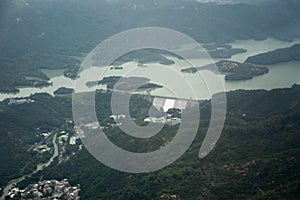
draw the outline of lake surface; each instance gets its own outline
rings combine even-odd
[[[300,84],[300,61],[293,61],[285,63],[280,63],[275,65],[269,66],[267,67],[270,69],[269,73],[262,76],[258,76],[253,78],[254,79],[243,81],[227,81],[226,84],[226,89],[229,91],[240,89],[252,90],[255,89],[264,89],[269,90],[277,88],[289,88],[293,85],[296,84]]]
[[[194,89],[200,99],[206,99],[211,97],[204,80],[200,79],[194,74],[175,73],[171,76],[166,69],[170,67],[174,68],[178,72],[182,69],[190,66],[190,64],[182,60],[174,59],[176,64],[171,66],[165,66],[158,64],[152,64],[147,68],[143,68],[137,69],[137,63],[132,62],[121,65],[125,70],[107,70],[101,69],[105,76],[117,75],[121,76],[125,74],[130,75],[134,74],[139,75],[146,73],[151,77],[152,82],[159,84],[160,81],[168,80],[168,84],[175,87],[170,89],[164,88],[155,90],[151,92],[152,95],[165,96],[174,96],[174,92],[173,89],[180,91],[184,90],[182,85],[177,83],[180,78],[187,80],[191,84],[196,86]],[[293,62],[282,63],[270,66],[266,66],[270,69],[270,72],[262,76],[255,77],[251,80],[239,81],[225,81],[224,86],[226,91],[231,91],[239,89],[245,89],[249,90],[258,89],[264,89],[269,90],[277,88],[286,88],[291,86],[296,83],[300,84],[300,61],[291,61]],[[250,56],[265,52],[271,51],[279,48],[283,48],[291,46],[300,42],[300,38],[296,39],[292,42],[283,42],[269,38],[263,41],[245,40],[239,40],[229,44],[236,48],[244,48],[248,52],[234,55],[231,59],[233,61],[243,62]],[[74,81],[63,76],[63,70],[54,71],[48,70],[44,72],[50,75],[50,81],[54,85],[44,88],[20,88],[20,93],[14,94],[0,94],[0,100],[3,100],[7,98],[27,97],[35,93],[41,93],[45,92],[53,95],[54,91],[61,87],[74,88]],[[83,73],[83,78],[90,81],[100,79],[94,76],[96,73],[92,70],[99,70],[99,68],[91,68]],[[212,61],[210,60],[200,60],[193,60],[197,67]],[[88,88],[86,87],[82,90],[91,91],[96,88]],[[210,76],[205,71],[204,76]],[[224,81],[224,75],[219,75],[223,79]],[[105,88],[100,86],[103,90]]]
[[[231,44],[233,48],[242,48],[247,50],[247,52],[241,54],[237,54],[232,57],[231,60],[243,63],[248,57],[267,52],[275,50],[280,48],[284,48],[292,46],[296,44],[300,44],[300,38],[295,39],[293,42],[286,42],[277,40],[270,38],[267,39],[262,41],[248,40],[238,40],[233,43],[229,43]]]
[[[289,88],[295,84],[300,84],[300,61],[290,61],[292,62],[281,63],[274,65],[268,67],[270,72],[264,75],[255,77],[251,80],[233,81],[224,81],[225,83],[224,87],[225,91],[232,91],[240,89],[251,90],[261,89],[270,90],[277,88]],[[198,97],[201,97],[198,99],[206,99],[211,97],[211,94],[209,94],[207,87],[204,81],[199,80],[195,74],[183,74],[184,78],[190,81],[192,85],[198,85],[195,89]],[[172,92],[166,88],[162,88],[151,92],[151,94],[161,96],[172,96]],[[169,81],[176,83],[176,78],[169,76]],[[225,75],[219,75],[224,79],[225,79]],[[177,89],[181,89],[179,84]],[[204,73],[204,76],[210,75]]]

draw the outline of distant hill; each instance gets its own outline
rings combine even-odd
[[[262,39],[271,36],[284,40],[289,40],[300,36],[300,15],[297,8],[298,4],[294,5],[291,3],[282,3],[278,7],[278,0],[274,3],[260,5],[240,4],[203,4],[192,0],[186,1],[179,1],[167,0],[159,1],[151,0],[147,1],[125,0],[113,4],[106,1],[88,0],[50,0],[41,1],[39,0],[12,0],[10,1],[1,1],[1,10],[0,27],[1,43],[0,52],[2,56],[9,56],[26,55],[31,53],[74,54],[80,52],[88,52],[100,42],[113,34],[132,28],[148,26],[159,26],[174,29],[185,33],[199,41],[204,42],[217,42],[221,43],[233,41],[237,39]]]

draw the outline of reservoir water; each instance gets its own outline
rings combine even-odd
[[[292,62],[280,63],[275,65],[267,66],[270,70],[269,73],[262,76],[255,77],[251,80],[237,81],[225,81],[225,91],[231,91],[241,89],[253,90],[254,89],[264,89],[269,90],[277,88],[285,88],[290,87],[294,84],[300,84],[300,61],[290,61]],[[291,46],[300,42],[300,38],[296,39],[292,42],[284,42],[269,38],[261,41],[247,40],[239,40],[229,44],[236,48],[242,48],[248,51],[245,53],[235,55],[230,59],[233,61],[243,62],[250,56],[265,52],[271,51],[279,48],[283,48]],[[63,70],[58,71],[46,71],[46,73],[51,75],[50,81],[54,85],[43,88],[20,88],[20,92],[16,94],[0,94],[0,101],[1,101],[7,98],[27,97],[35,93],[41,93],[45,92],[53,95],[54,91],[61,87],[74,88],[74,81],[63,76]],[[105,76],[116,75],[122,75],[137,67],[137,63],[131,63],[127,63],[121,66],[125,69],[123,70],[105,70]],[[149,73],[155,75],[160,74],[161,78],[167,78],[171,82],[176,83],[176,77],[169,76],[160,72],[163,66],[159,64],[151,64],[151,70],[146,68],[140,70],[149,70]],[[208,93],[205,83],[201,84],[197,83],[196,89],[200,94],[201,99],[205,99],[210,98],[211,94]],[[172,95],[170,91],[166,88],[162,88],[151,92],[152,95],[167,96]],[[189,64],[181,60],[175,59],[175,66],[171,66],[180,71],[180,70],[189,66]],[[183,78],[188,79],[191,83],[196,82],[196,76],[192,74],[182,74]],[[87,75],[86,79],[90,79],[90,81],[97,80],[97,77],[92,77],[94,68],[90,68],[91,71],[83,72],[89,75]],[[208,60],[195,60],[194,62],[198,64],[198,66],[205,64]],[[219,75],[223,78],[224,78],[224,75]],[[87,89],[88,90],[93,90],[93,88]],[[136,74],[139,74],[138,70]]]
[[[300,44],[300,38],[294,39],[294,41],[292,42],[286,42],[277,40],[270,38],[267,39],[262,41],[250,40],[238,40],[233,43],[229,44],[234,48],[242,48],[247,50],[247,52],[240,54],[236,54],[230,59],[241,63],[245,61],[248,57],[267,52],[275,50],[280,48],[284,48],[289,47],[296,44]]]

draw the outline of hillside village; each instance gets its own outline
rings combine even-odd
[[[38,183],[32,184],[28,186],[24,189],[15,188],[11,189],[11,190],[5,198],[6,199],[10,199],[14,200],[18,199],[37,200],[57,200],[62,199],[75,200],[79,200],[80,198],[79,194],[80,192],[80,185],[78,184],[75,186],[71,186],[68,180],[66,179],[65,179],[61,181],[55,180],[47,180],[39,181]]]

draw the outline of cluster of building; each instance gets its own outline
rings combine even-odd
[[[43,139],[42,142],[41,140],[38,144],[37,141],[34,146],[31,148],[29,148],[34,150],[32,151],[39,152],[37,153],[42,154],[46,152],[50,152],[51,151],[51,147],[48,146],[44,141]],[[45,132],[41,133],[38,135],[43,136],[44,139],[47,139],[50,135],[51,137],[52,132]]]
[[[197,100],[193,100],[192,97],[189,99],[184,99],[168,97],[163,97],[147,95],[144,95],[141,97],[149,102],[158,110],[166,112],[170,109],[175,109],[184,110],[190,108],[194,106],[197,106],[199,102]]]
[[[165,117],[165,116],[159,118],[155,117],[146,117],[148,118],[144,119],[144,122],[159,123],[171,125],[175,125],[181,123],[181,119],[177,117],[171,117],[171,115],[169,115]]]
[[[168,200],[180,200],[180,199],[179,195],[172,195],[168,194],[164,194],[160,196],[161,199]]]
[[[41,154],[46,152],[50,152],[51,150],[51,148],[45,144],[38,146],[32,150],[35,151]]]
[[[59,143],[60,145],[61,143],[61,145],[67,141],[68,141],[69,135],[70,134],[66,133],[66,131],[61,131],[60,134],[61,134],[59,138],[58,137]],[[71,136],[69,142],[70,145],[76,145],[77,143],[78,138],[79,140],[79,136],[75,135],[73,136]]]
[[[119,120],[127,118],[126,117],[126,115],[120,114],[118,115],[111,115],[110,118],[112,118],[114,120]]]
[[[161,116],[150,116],[144,119],[144,122],[156,123],[161,124],[167,124],[172,126],[182,123],[181,115],[181,111],[197,105],[198,105],[198,101],[191,99],[184,99],[170,98],[162,97],[147,95],[142,95],[142,98],[150,103],[159,111],[165,112],[165,115]],[[103,130],[109,129],[111,127],[117,126],[121,126],[128,116],[124,114],[119,113],[115,114],[109,116],[110,121],[106,121],[106,123],[101,126],[97,121],[89,123],[83,123],[80,125],[74,126],[74,129],[77,135],[77,136],[70,139],[70,144],[75,144],[76,139],[82,138],[86,137],[85,132],[93,131],[97,131],[99,128]],[[176,113],[172,114],[167,113],[171,109],[178,110],[178,116]],[[132,120],[136,120],[133,117]]]
[[[79,200],[80,198],[79,194],[80,190],[80,185],[74,186],[69,185],[69,180],[65,179],[61,181],[53,180],[47,180],[41,181],[35,184],[32,184],[25,188],[26,189],[21,190],[18,188],[13,188],[8,194],[6,198],[7,199],[25,199],[32,200],[30,199],[39,200],[57,200],[62,199],[75,200]]]
[[[79,140],[79,137],[77,136],[72,136],[70,139],[69,144],[72,145],[76,145],[77,141],[78,138]]]
[[[25,104],[34,103],[34,100],[28,99],[10,99],[10,102],[9,100],[8,105],[16,105]]]
[[[167,116],[157,117],[146,117],[148,118],[144,119],[144,122],[159,123],[167,124],[171,125],[175,125],[179,123],[181,123],[181,119],[177,117],[173,117],[169,114],[165,115]],[[119,115],[111,115],[110,118],[117,122],[120,122],[117,120],[122,120],[126,118],[126,115],[121,114]],[[117,123],[116,126],[122,125],[122,123]],[[111,125],[113,125],[112,123]]]

